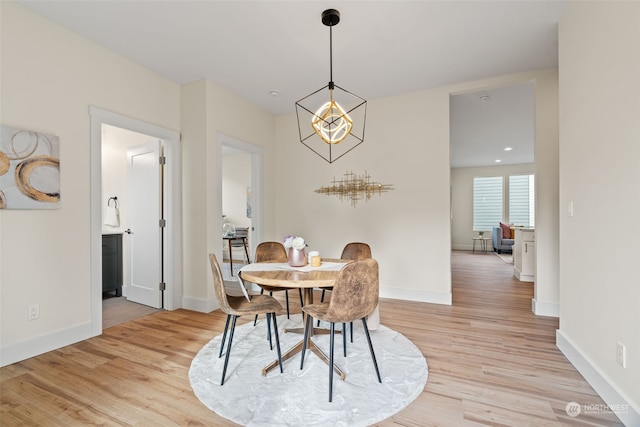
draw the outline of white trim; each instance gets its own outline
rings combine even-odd
[[[618,390],[613,382],[603,373],[596,366],[561,330],[556,330],[556,345],[569,361],[593,388],[596,392],[604,401],[608,405],[612,408],[616,415],[622,422],[625,426],[640,426],[640,410],[633,407],[624,393]],[[626,406],[626,410],[616,410],[622,406]],[[580,422],[579,418],[575,421]]]
[[[0,366],[5,366],[58,349],[62,347],[76,343],[96,335],[92,333],[93,325],[89,323],[86,323],[69,328],[57,331],[16,343],[2,347],[0,354]]]
[[[452,305],[452,293],[434,292],[429,292],[413,289],[394,288],[380,287],[380,298],[385,298],[431,303],[446,305]]]
[[[181,308],[182,253],[181,230],[180,142],[180,134],[174,131],[92,106],[88,109],[91,121],[91,182],[90,186],[91,196],[91,245],[91,326],[92,336],[102,334],[101,239],[101,226],[102,168],[101,159],[102,125],[106,124],[126,129],[161,139],[165,142],[165,156],[168,160],[165,166],[166,188],[165,208],[166,230],[164,249],[164,260],[166,289],[165,296],[165,308],[169,310]]]
[[[559,318],[559,304],[551,302],[544,302],[538,301],[534,298],[532,298],[532,311],[535,315],[553,317]]]

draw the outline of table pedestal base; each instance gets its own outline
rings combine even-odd
[[[310,338],[307,347],[307,348],[317,355],[321,360],[325,361],[325,363],[329,364],[329,358]],[[302,352],[303,342],[302,340],[293,347],[284,353],[282,355],[282,361],[288,360],[296,354]],[[270,371],[280,365],[277,359],[262,369],[262,375],[264,376]],[[337,367],[334,362],[334,371],[339,375],[341,380],[344,380],[346,376],[344,372]]]

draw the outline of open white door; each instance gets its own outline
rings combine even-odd
[[[127,286],[126,293],[127,298],[134,302],[157,308],[162,308],[162,291],[163,287],[162,260],[162,239],[163,227],[161,223],[162,218],[163,188],[162,164],[160,160],[162,156],[162,141],[155,141],[127,150],[128,169],[127,173],[129,206],[127,216],[127,229],[125,237],[128,241],[128,276],[125,282]]]

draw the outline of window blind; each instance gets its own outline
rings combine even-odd
[[[503,205],[503,177],[500,176],[496,177],[474,177],[474,184],[473,223],[473,231],[483,231],[492,230],[493,227],[498,225],[502,221]]]
[[[509,222],[518,226],[531,227],[535,227],[535,198],[534,175],[515,175],[509,177]]]

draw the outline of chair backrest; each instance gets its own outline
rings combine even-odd
[[[210,263],[212,271],[213,277],[214,287],[218,301],[220,305],[220,309],[225,313],[229,314],[233,314],[234,310],[230,306],[227,297],[226,291],[224,286],[224,282],[220,266],[215,255],[213,254],[209,254]]]
[[[329,320],[335,322],[350,322],[364,317],[372,312],[376,308],[379,298],[379,268],[376,260],[371,258],[352,262],[344,266],[340,271],[334,285],[325,320]]]
[[[257,246],[255,254],[255,262],[288,262],[288,257],[287,252],[282,243],[275,241],[265,241],[267,242],[262,242]]]
[[[345,245],[345,246],[342,252],[341,259],[350,260],[360,260],[372,258],[371,249],[369,245],[365,243],[357,242],[352,242]]]

